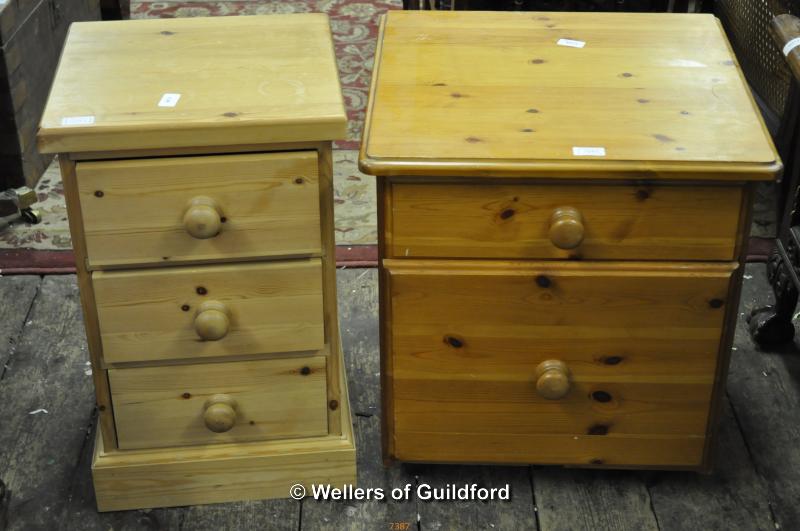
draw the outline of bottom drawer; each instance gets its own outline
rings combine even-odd
[[[390,323],[391,414],[395,458],[413,461],[463,461],[640,466],[701,466],[730,279],[735,264],[720,264],[506,263],[386,260]]]
[[[321,356],[252,361],[115,369],[108,370],[119,448],[133,449],[229,442],[239,442],[294,437],[327,435],[326,380],[326,358]]]

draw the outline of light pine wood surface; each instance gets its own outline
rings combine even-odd
[[[388,251],[390,257],[513,258],[537,259],[564,258],[634,260],[733,260],[743,189],[733,186],[665,186],[557,185],[551,184],[521,185],[402,183],[393,187],[391,208],[394,224]],[[580,242],[573,248],[560,248],[551,229],[553,212],[562,207],[574,208],[580,217]]]
[[[322,302],[322,272],[319,258],[306,260],[172,268],[153,270],[110,272],[96,271],[92,275],[97,307],[104,362],[111,363],[234,356],[322,349],[325,343]],[[201,303],[211,300],[221,302],[230,311],[230,321],[226,335],[218,340],[205,340],[198,334],[197,323]]]
[[[174,263],[320,254],[320,224],[317,156],[315,151],[290,152],[194,157],[158,158],[77,163],[77,178],[90,267],[95,268],[143,265],[169,265]],[[188,218],[197,208],[191,201],[203,198],[211,204],[205,223],[216,222],[216,235],[199,238],[189,233]]]
[[[514,462],[618,465],[687,466],[700,465],[709,409],[732,265],[662,264],[432,261],[403,259],[385,260],[392,319],[387,354],[392,356],[393,441],[398,459],[460,461],[468,459]],[[563,398],[551,401],[537,392],[537,365],[550,359],[563,362],[569,373],[569,390]],[[672,436],[695,449],[669,457],[652,441]],[[559,435],[581,438],[581,445],[561,446]],[[482,449],[487,443],[498,452],[492,459]],[[504,450],[504,436],[519,443]],[[523,452],[525,439],[533,445],[527,455]]]
[[[238,144],[334,140],[346,136],[346,118],[335,64],[328,16],[317,13],[217,18],[207,17],[76,23],[72,25],[40,127],[38,148],[44,153],[196,146],[222,146]],[[175,106],[158,106],[164,94],[181,94]],[[91,123],[72,125],[69,118],[91,117]],[[103,54],[97,54],[97,41],[103,42]]]
[[[366,173],[381,175],[419,175],[542,176],[615,178],[621,170],[647,179],[772,179],[781,165],[720,25],[712,15],[660,14],[412,12],[395,12],[385,15],[362,148],[361,167]],[[557,44],[562,38],[584,43],[582,48]]]
[[[228,442],[238,442],[327,435],[327,415],[325,382],[326,366],[324,356],[209,364],[178,365],[168,368],[152,367],[113,369],[108,372],[114,395],[115,417],[120,449],[152,448]],[[235,419],[228,431],[214,433],[203,423],[208,399],[221,394],[235,401]]]

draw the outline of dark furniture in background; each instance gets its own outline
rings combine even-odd
[[[103,20],[113,20],[130,19],[130,6],[131,0],[100,0],[100,5],[102,17]]]
[[[786,167],[779,197],[779,226],[774,248],[767,261],[767,275],[775,296],[775,304],[755,309],[748,318],[749,328],[754,341],[762,347],[774,347],[791,341],[794,336],[793,318],[798,300],[800,263],[800,195],[798,188],[800,181],[800,129],[798,125],[800,113],[800,93],[797,88],[800,77],[800,48],[789,49],[785,58],[781,52],[787,44],[800,37],[800,20],[790,13],[776,15],[771,21],[770,26],[774,44],[772,52],[777,52],[779,58],[773,71],[780,71],[785,80],[785,96],[782,102],[783,106],[776,142],[786,162]],[[797,7],[795,2],[785,8]]]
[[[36,148],[36,132],[63,43],[70,23],[79,20],[97,20],[100,16],[98,0],[10,0],[4,4],[0,3],[0,190],[24,185],[33,186],[51,161],[53,156],[39,154]]]

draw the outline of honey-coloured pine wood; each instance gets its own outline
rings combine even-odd
[[[334,58],[328,16],[316,14],[208,18],[204,17],[115,21],[72,24],[39,131],[39,150],[46,153],[210,146],[232,146],[237,144],[318,141],[345,138],[346,119]],[[165,94],[180,94],[175,106],[158,106]],[[75,126],[74,117],[92,117]],[[97,54],[97,42],[103,42],[103,54]]]
[[[77,163],[77,173],[84,225],[90,228],[85,233],[90,268],[105,268],[137,265],[167,265],[175,263],[288,256],[320,255],[318,165],[316,151],[297,152],[123,160]]]
[[[541,262],[504,263],[386,260],[394,321],[389,349],[392,354],[395,443],[410,452],[423,433],[460,433],[469,447],[472,433],[595,436],[599,437],[634,435],[642,438],[666,436],[705,437],[731,265],[723,264],[712,266],[593,263],[550,264]],[[562,396],[547,396],[539,389],[541,364],[554,361],[562,364],[567,387]],[[561,456],[560,464],[585,464],[582,453],[570,457]],[[525,461],[542,464],[548,461],[533,451]],[[594,459],[606,460],[599,449]]]
[[[298,437],[327,435],[326,380],[325,356],[212,364],[180,365],[165,371],[161,366],[109,370],[109,380],[114,392],[116,424],[122,449],[167,447],[226,442],[241,442]]]
[[[774,179],[782,168],[722,30],[713,17],[639,13],[389,13],[382,22],[360,158],[361,169],[378,177],[383,461],[555,464],[586,467],[710,470],[724,392],[749,224],[753,181]]]
[[[93,273],[92,280],[95,293],[104,361],[109,364],[137,361],[220,357],[318,350],[325,344],[322,304],[322,267],[319,259],[173,268],[112,272],[98,271]],[[219,310],[202,305],[214,301],[227,315],[227,321],[218,325],[217,334],[210,334],[207,313],[222,314]]]
[[[427,257],[533,259],[569,258],[608,260],[730,260],[734,258],[736,231],[742,198],[742,188],[738,186],[657,186],[569,184],[510,185],[425,183],[397,185],[394,189],[392,207],[396,228],[391,238],[391,255],[398,257]]]
[[[326,483],[338,486],[355,483],[355,452],[336,303],[331,141],[344,135],[346,123],[326,16],[310,15],[137,21],[74,26],[63,54],[39,137],[43,151],[60,151],[100,421],[92,465],[97,506],[102,511],[196,504],[290,496],[290,485]]]
[[[386,29],[380,38],[382,53],[377,57],[360,162],[363,172],[382,175],[581,178],[616,179],[622,171],[647,179],[770,180],[781,165],[719,22],[711,15],[612,13],[542,13],[408,12],[398,11],[385,14]],[[557,44],[561,38],[585,43],[581,49]],[[603,148],[604,155],[584,154],[580,148]]]

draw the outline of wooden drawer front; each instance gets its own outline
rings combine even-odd
[[[77,176],[89,263],[92,267],[162,263],[270,256],[307,255],[318,254],[321,248],[317,154],[312,151],[170,158],[77,163]],[[201,233],[215,227],[219,218],[219,232],[214,236]]]
[[[117,272],[93,272],[93,280],[104,359],[107,363],[204,357],[218,357],[293,351],[308,351],[322,349],[324,342],[321,263],[319,258],[284,262]],[[226,333],[214,340],[215,333]]]
[[[650,266],[646,264],[508,263],[501,265],[387,259],[390,298],[392,387],[396,454],[399,459],[446,461],[477,460],[543,463],[587,463],[592,459],[615,465],[700,465],[732,265]],[[561,360],[570,372],[570,387],[562,399],[544,399],[537,391],[537,365],[546,360]],[[674,444],[693,451],[665,457],[662,446]],[[505,437],[518,441],[503,451]]]
[[[326,377],[326,358],[321,356],[208,364],[116,369],[109,370],[109,378],[113,396],[115,421],[120,449],[128,449],[228,442],[239,442],[292,437],[317,436],[327,434]],[[206,408],[213,403],[224,404],[222,411],[210,411]],[[216,428],[219,432],[212,431],[205,422]]]
[[[542,259],[576,257],[587,259],[682,260],[733,260],[743,189],[731,186],[672,186],[646,187],[602,185],[564,185],[394,184],[392,188],[392,219],[389,251],[396,257],[507,258]],[[565,207],[575,208],[582,219],[582,230],[574,224],[551,232],[551,219],[556,209]],[[573,248],[560,248],[556,244],[569,247],[581,233],[584,239]]]

